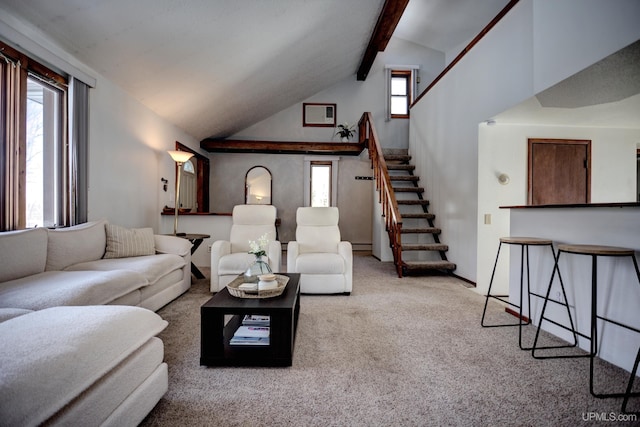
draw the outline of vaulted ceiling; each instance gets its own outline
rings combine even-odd
[[[385,1],[380,0],[13,0],[0,0],[0,8],[36,26],[72,55],[122,88],[157,114],[199,139],[228,136],[341,81],[355,75]],[[393,35],[437,50],[448,51],[470,40],[507,4],[508,0],[411,0]]]

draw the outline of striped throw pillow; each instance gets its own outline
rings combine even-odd
[[[104,258],[119,258],[151,255],[155,254],[155,247],[154,236],[152,228],[129,229],[119,226],[110,224],[106,224],[106,249]]]

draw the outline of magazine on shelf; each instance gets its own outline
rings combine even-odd
[[[268,326],[243,325],[238,327],[229,343],[232,345],[269,345],[269,334],[270,330]]]
[[[230,340],[230,345],[269,345],[269,337],[235,337]]]
[[[234,334],[234,337],[243,337],[247,338],[256,337],[269,337],[269,326],[248,326],[244,325],[238,327]]]
[[[245,315],[242,321],[242,325],[268,326],[269,326],[270,320],[270,316],[266,315]]]

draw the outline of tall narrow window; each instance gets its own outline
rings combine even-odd
[[[180,207],[190,209],[194,212],[197,211],[197,185],[196,168],[194,164],[196,160],[192,158],[184,163],[180,173],[181,173],[180,193]]]
[[[332,156],[305,156],[304,161],[304,177],[303,181],[304,195],[304,206],[313,206],[322,207],[337,206],[337,200],[339,191],[337,186],[338,178],[339,162],[340,158]]]
[[[64,154],[60,122],[62,94],[60,90],[30,76],[27,80],[26,133],[26,183],[25,187],[26,209],[26,227],[30,228],[39,226],[52,227],[63,223],[64,189]]]
[[[0,231],[40,226],[51,227],[69,225],[70,217],[70,188],[69,153],[67,145],[67,94],[65,78],[9,47],[0,43],[2,54],[0,62],[0,96],[2,116],[0,146]]]
[[[311,207],[327,207],[331,206],[331,202],[332,162],[312,161],[310,167],[311,177],[310,181]]]
[[[390,74],[390,97],[389,101],[390,105],[390,112],[391,118],[409,118],[409,108],[411,100],[411,70],[392,70]]]

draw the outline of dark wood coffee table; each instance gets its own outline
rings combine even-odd
[[[273,298],[259,299],[248,299],[231,296],[226,288],[218,292],[207,302],[201,308],[201,351],[200,364],[210,366],[291,366],[300,307],[300,297],[299,274],[292,273],[288,274],[278,273],[289,277],[290,279],[282,295]],[[269,345],[230,345],[229,341],[241,323],[243,318],[247,314],[270,316],[270,332]],[[230,320],[225,324],[225,316],[231,316]]]

